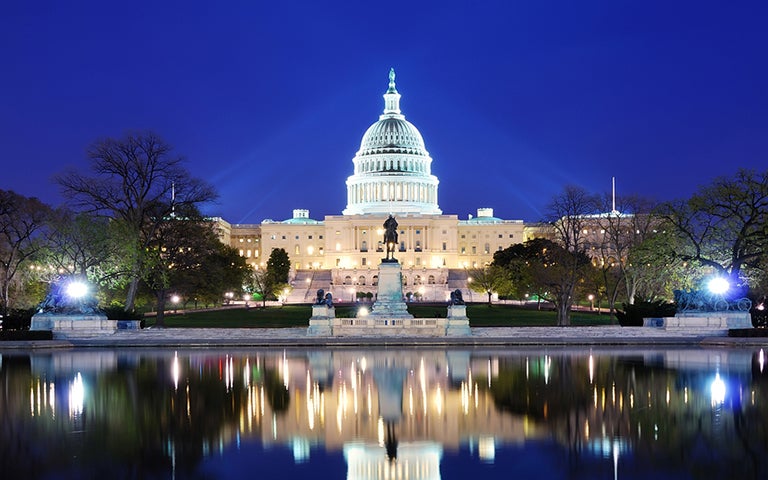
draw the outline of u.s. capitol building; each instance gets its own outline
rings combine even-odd
[[[319,288],[332,292],[336,299],[350,301],[360,293],[376,294],[378,266],[385,253],[382,231],[384,221],[391,213],[398,222],[398,243],[395,254],[403,269],[403,291],[423,300],[444,301],[452,290],[459,288],[472,297],[467,287],[468,271],[492,262],[494,252],[524,241],[534,234],[535,228],[526,228],[522,220],[504,220],[494,217],[492,208],[478,208],[476,216],[461,221],[456,214],[444,214],[438,204],[438,178],[431,173],[432,160],[418,129],[406,119],[400,108],[400,95],[396,88],[394,71],[391,69],[382,113],[363,135],[359,149],[352,160],[353,172],[347,179],[347,205],[341,215],[329,215],[320,220],[311,219],[308,209],[294,209],[292,218],[282,221],[265,220],[255,225],[233,224],[220,220],[222,239],[232,245],[256,268],[264,268],[272,250],[281,247],[290,256],[292,291],[287,301],[310,302]]]

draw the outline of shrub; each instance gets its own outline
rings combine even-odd
[[[650,301],[640,300],[636,300],[634,304],[623,304],[624,311],[616,310],[616,316],[621,326],[643,326],[643,319],[647,318],[670,317],[675,315],[676,311],[676,307],[674,303],[670,303],[663,300]]]
[[[37,309],[35,308],[28,309],[12,309],[8,311],[8,315],[2,319],[2,326],[3,330],[29,330],[32,316],[36,313]]]
[[[102,309],[102,310],[109,320],[143,320],[143,315],[135,311],[127,311],[121,306],[110,306]]]

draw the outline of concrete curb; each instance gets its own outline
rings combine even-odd
[[[473,328],[471,336],[462,337],[362,336],[338,337],[307,337],[306,328],[265,329],[151,329],[136,331],[119,331],[114,334],[102,336],[76,337],[46,341],[14,341],[0,342],[0,351],[87,348],[191,348],[263,347],[267,348],[378,347],[466,348],[518,346],[522,347],[541,346],[633,346],[637,347],[682,346],[725,347],[738,348],[745,347],[768,346],[768,338],[742,337],[728,337],[720,333],[697,330],[676,330],[672,332],[659,329],[608,327],[517,327]]]

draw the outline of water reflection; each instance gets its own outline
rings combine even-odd
[[[575,350],[362,350],[292,350],[77,351],[3,355],[0,364],[0,469],[10,478],[98,478],[107,475],[130,478],[233,478],[256,472],[288,478],[323,478],[374,479],[487,478],[507,478],[511,472],[527,478],[644,478],[648,476],[686,478],[765,478],[768,472],[765,454],[768,449],[768,386],[764,351],[679,349],[643,351]]]

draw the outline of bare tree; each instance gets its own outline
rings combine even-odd
[[[579,187],[573,186],[566,186],[562,194],[556,196],[548,206],[546,220],[551,224],[555,234],[555,242],[571,255],[559,255],[556,261],[558,268],[557,272],[562,278],[551,284],[557,284],[556,297],[556,303],[558,319],[558,325],[570,325],[570,310],[574,300],[574,292],[577,284],[584,273],[583,259],[588,257],[589,239],[589,232],[595,228],[595,220],[597,202],[595,197]]]
[[[73,201],[75,206],[85,212],[103,216],[123,223],[127,232],[126,241],[134,253],[125,305],[126,310],[133,310],[142,265],[141,256],[155,236],[160,225],[174,214],[174,209],[183,206],[195,206],[213,200],[216,196],[212,188],[201,180],[192,178],[183,166],[182,158],[173,154],[172,148],[157,135],[150,132],[139,132],[117,139],[108,138],[95,142],[86,152],[91,162],[91,176],[72,171],[66,172],[56,178],[65,195]]]
[[[610,311],[612,316],[620,292],[623,288],[628,303],[632,304],[638,290],[648,278],[652,271],[643,263],[632,263],[631,253],[647,240],[654,235],[662,222],[660,218],[652,213],[655,207],[652,201],[639,197],[629,196],[618,199],[618,209],[614,211],[614,200],[605,196],[597,206],[602,213],[596,216],[597,231],[592,236],[595,240],[590,247],[590,255],[596,268],[600,270],[608,298]]]
[[[11,191],[0,190],[0,307],[5,315],[13,305],[11,294],[11,287],[21,267],[34,259],[44,246],[43,231],[50,217],[51,211],[50,207],[35,198],[25,197]]]

